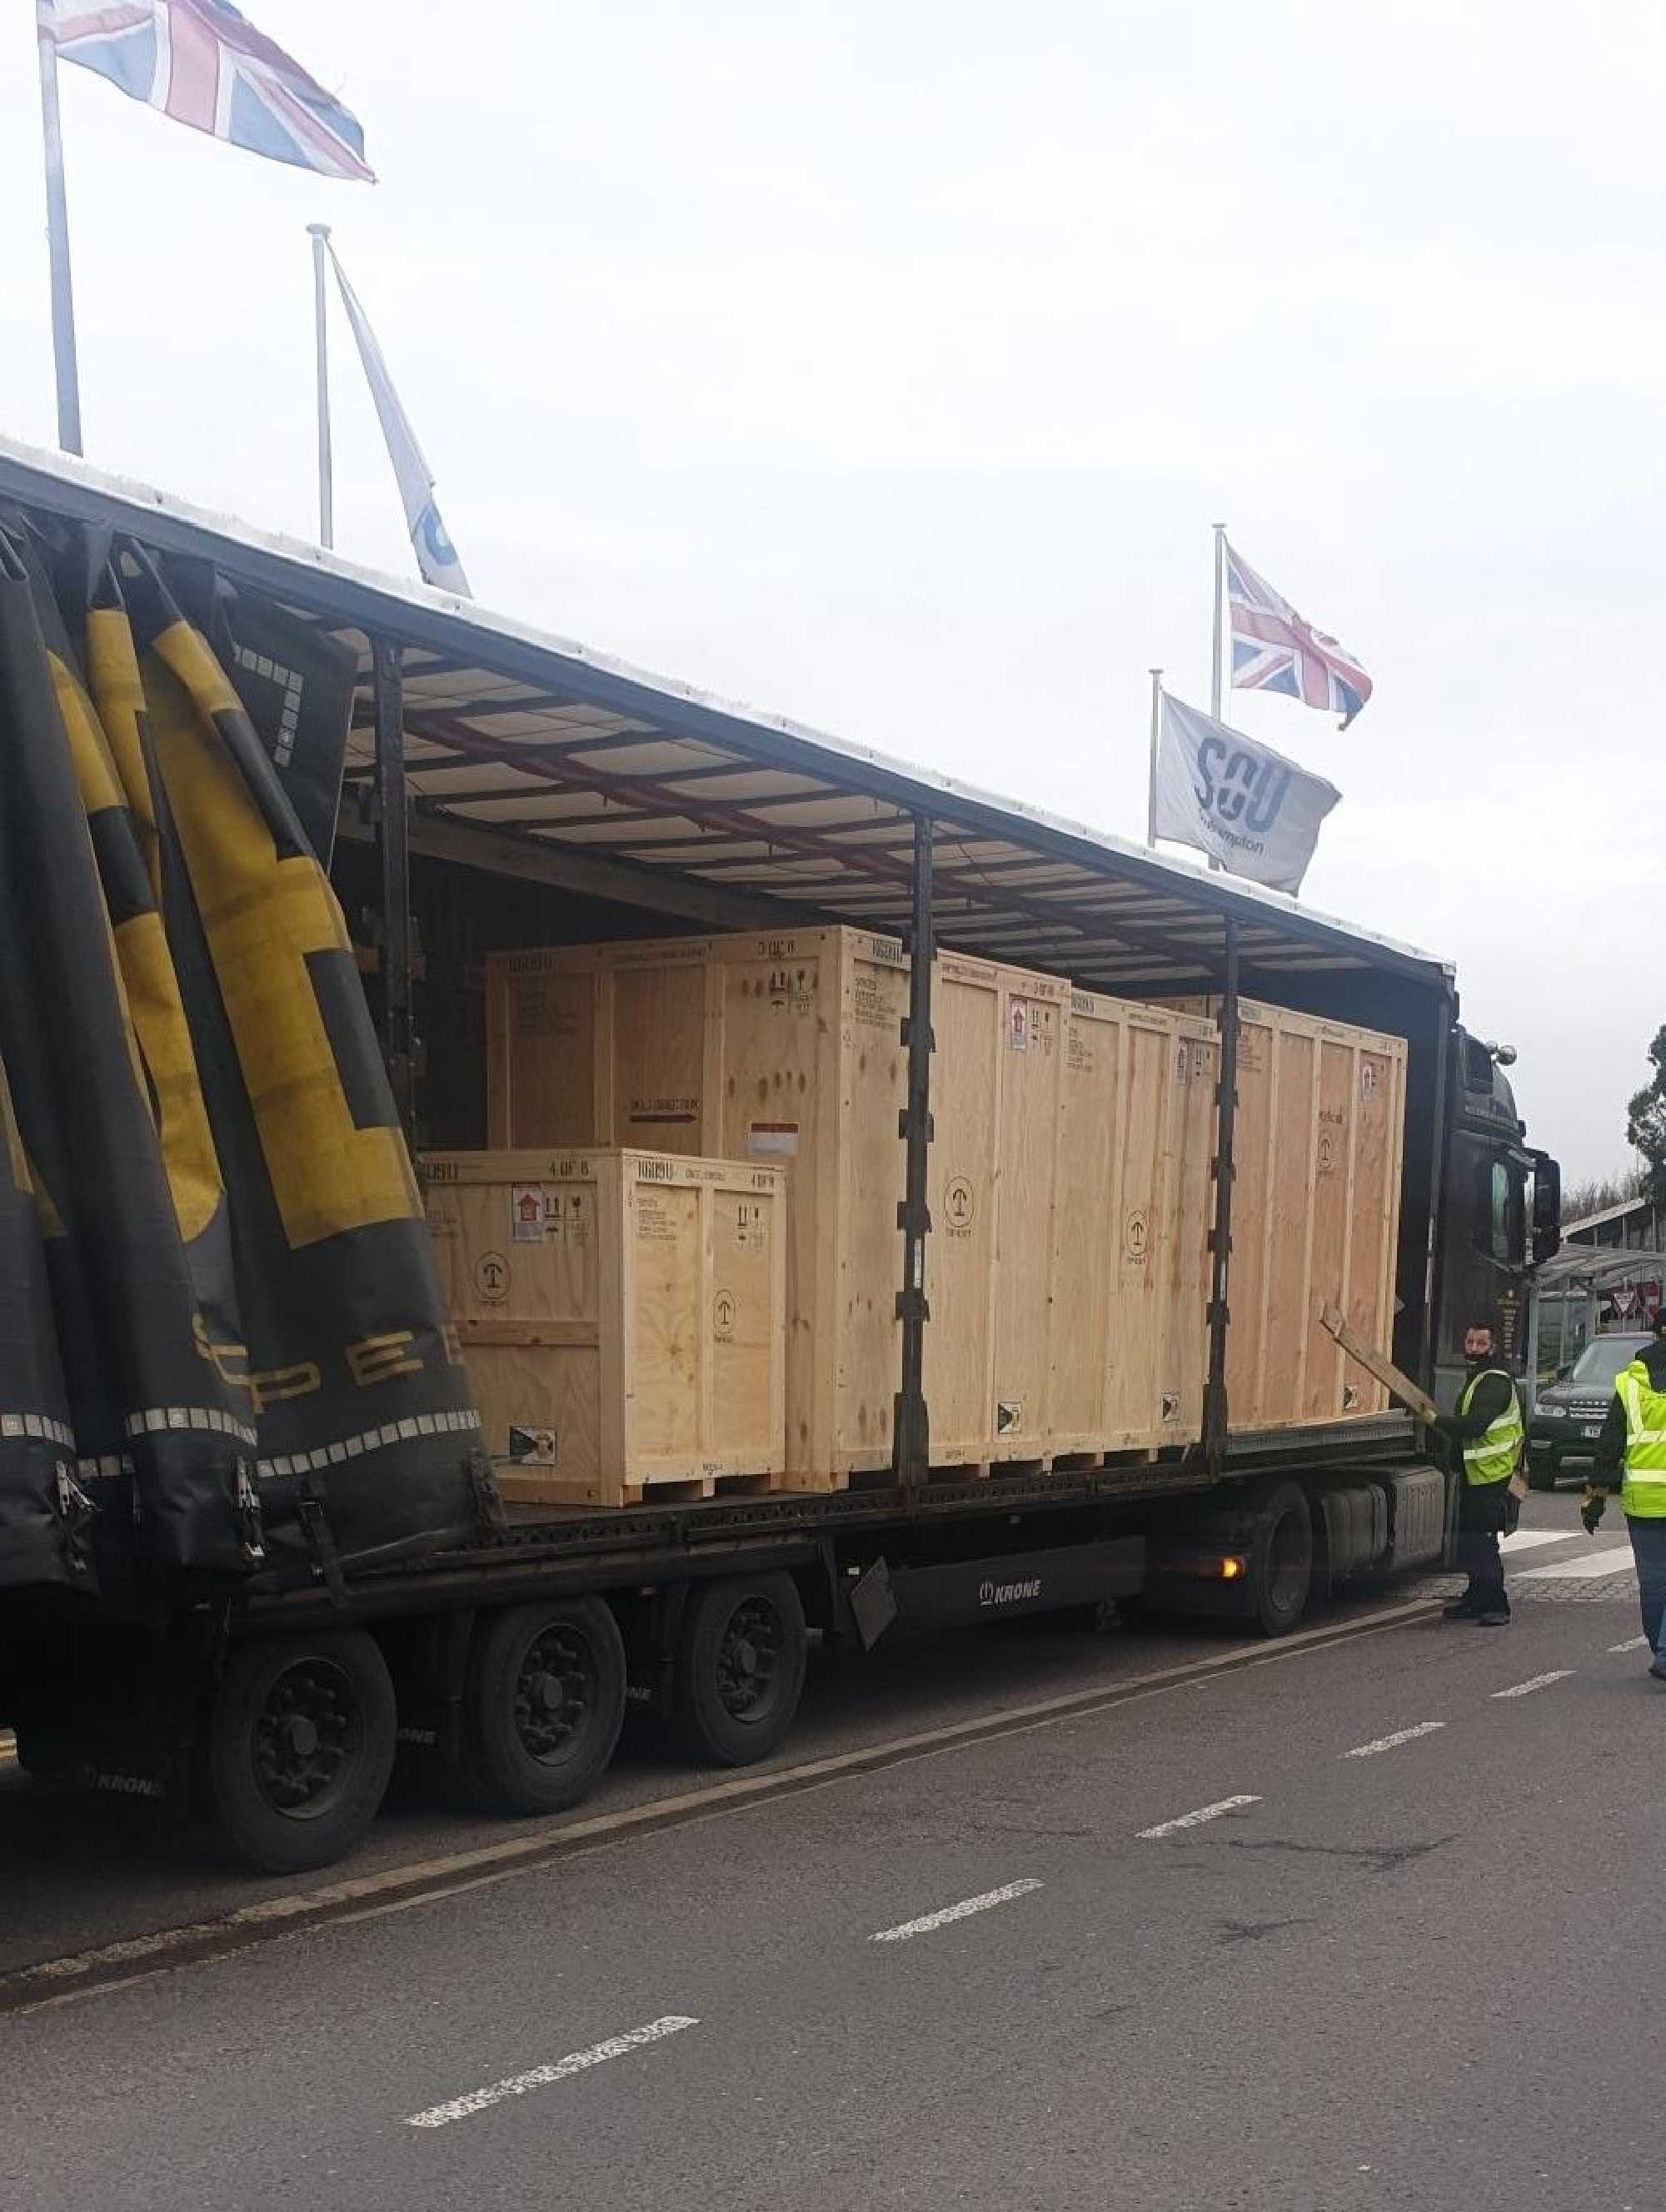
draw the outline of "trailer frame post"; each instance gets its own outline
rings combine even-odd
[[[1226,1367],[1233,1186],[1236,1174],[1234,1151],[1240,1024],[1238,924],[1229,915],[1223,921],[1225,942],[1224,984],[1219,1021],[1219,1050],[1216,1152],[1212,1169],[1215,1184],[1213,1225],[1210,1234],[1211,1294],[1207,1316],[1209,1330],[1208,1364],[1204,1415],[1204,1442],[1208,1475],[1218,1480],[1223,1473],[1229,1418]]]
[[[408,793],[404,749],[402,653],[398,646],[379,635],[371,640],[383,930],[380,951],[385,1058],[398,1121],[408,1144],[415,1144],[415,1117]]]
[[[930,1462],[929,1411],[923,1387],[923,1347],[929,1307],[925,1293],[925,1248],[932,1226],[928,1202],[928,1147],[934,1135],[930,1106],[930,1059],[935,1045],[931,1024],[932,969],[935,950],[933,911],[933,820],[920,812],[914,818],[909,1012],[901,1026],[901,1039],[907,1051],[907,1103],[899,1115],[899,1135],[905,1146],[904,1195],[897,1208],[897,1224],[904,1240],[903,1281],[895,1303],[902,1336],[900,1385],[893,1406],[892,1474],[899,1486],[910,1488],[925,1481]]]

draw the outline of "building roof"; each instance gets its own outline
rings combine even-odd
[[[1582,1231],[1596,1229],[1611,1222],[1639,1215],[1651,1217],[1660,1210],[1648,1194],[1642,1194],[1563,1224],[1564,1238],[1572,1238]]]
[[[64,516],[123,526],[156,550],[212,559],[234,581],[265,592],[355,647],[365,683],[349,773],[369,773],[371,636],[402,647],[407,764],[419,821],[489,836],[499,854],[534,848],[607,864],[610,883],[641,885],[649,905],[667,883],[742,897],[756,917],[832,918],[895,933],[907,923],[915,817],[932,819],[936,929],[945,945],[1063,973],[1088,986],[1206,989],[1219,975],[1228,917],[1238,924],[1244,988],[1275,989],[1278,979],[1351,969],[1389,970],[1445,991],[1452,983],[1449,964],[1263,890],[777,716],[730,704],[423,585],[388,578],[307,544],[194,509],[155,489],[0,438],[0,496]]]

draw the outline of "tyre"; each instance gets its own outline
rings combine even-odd
[[[498,1613],[482,1622],[471,1656],[463,1715],[463,1763],[471,1793],[498,1811],[532,1814],[561,1811],[581,1801],[605,1770],[617,1745],[626,1708],[626,1658],[618,1625],[611,1609],[599,1597],[536,1601]]]
[[[789,1574],[780,1572],[706,1583],[691,1591],[684,1615],[674,1678],[673,1715],[677,1739],[692,1757],[725,1765],[744,1765],[768,1757],[784,1740],[798,1707],[805,1676],[807,1647],[805,1617],[798,1591]]]
[[[374,1639],[362,1630],[254,1642],[234,1648],[212,1699],[204,1743],[202,1794],[215,1826],[240,1861],[263,1872],[289,1873],[318,1868],[340,1857],[359,1840],[380,1806],[392,1772],[397,1741],[396,1699],[386,1663]]]
[[[1305,1492],[1295,1482],[1282,1482],[1269,1492],[1256,1514],[1250,1565],[1250,1609],[1263,1633],[1270,1637],[1288,1633],[1297,1626],[1307,1606],[1312,1577],[1314,1547],[1310,1509]]]

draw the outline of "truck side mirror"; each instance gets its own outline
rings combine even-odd
[[[1560,1164],[1545,1153],[1536,1151],[1531,1155],[1534,1165],[1532,1255],[1535,1267],[1541,1266],[1555,1256],[1561,1248],[1560,1217],[1561,1198]]]

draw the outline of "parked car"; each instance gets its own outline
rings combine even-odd
[[[1554,1482],[1566,1460],[1591,1461],[1613,1396],[1615,1376],[1653,1340],[1648,1334],[1601,1334],[1587,1344],[1570,1369],[1561,1370],[1554,1382],[1539,1391],[1528,1432],[1534,1475],[1546,1486]]]

